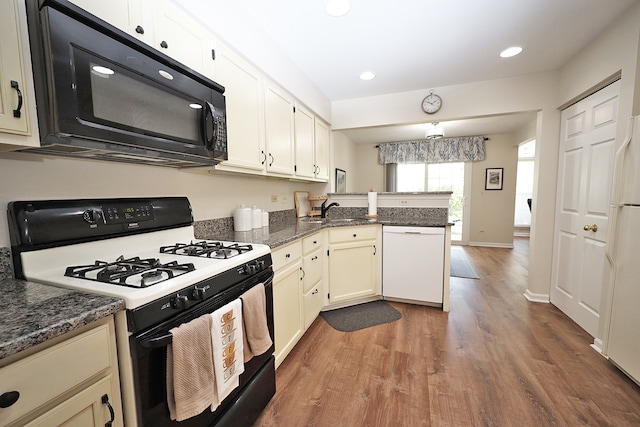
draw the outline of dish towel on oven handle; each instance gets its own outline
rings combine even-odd
[[[242,303],[237,299],[211,313],[212,325],[210,336],[213,350],[213,363],[215,375],[215,395],[211,408],[213,412],[219,405],[239,384],[239,377],[244,371],[242,317]]]
[[[260,355],[267,351],[272,346],[272,342],[269,332],[266,314],[266,301],[265,288],[263,283],[259,283],[241,295],[244,325],[245,342],[244,351],[244,363],[248,362],[252,357]]]
[[[171,420],[181,421],[197,415],[210,406],[215,387],[214,372],[212,361],[211,328],[212,322],[211,317],[207,314],[170,330],[172,337],[172,342],[167,348],[167,366],[166,371],[167,399]]]

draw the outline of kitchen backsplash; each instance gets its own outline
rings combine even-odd
[[[194,231],[195,237],[203,239],[208,237],[204,236],[227,235],[234,232],[233,217],[227,217],[208,220],[196,221],[194,223]],[[295,209],[291,209],[289,210],[285,210],[269,212],[269,227],[277,227],[288,222],[295,221],[296,217]]]
[[[10,248],[0,248],[0,280],[11,278],[13,278],[13,271],[11,257],[11,253]]]

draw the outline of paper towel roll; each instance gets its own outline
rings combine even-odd
[[[373,216],[377,215],[377,192],[373,191],[369,191],[368,196],[368,214],[369,216]]]

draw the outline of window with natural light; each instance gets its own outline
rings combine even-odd
[[[518,160],[516,182],[516,201],[514,223],[514,227],[529,227],[531,224],[531,214],[528,199],[532,198],[533,187],[534,167],[535,145],[536,141],[534,140],[522,144],[518,148]]]
[[[464,162],[454,162],[456,163],[410,164],[398,164],[396,173],[397,185],[396,191],[403,192],[418,192],[427,191],[431,192],[444,191],[452,191],[449,208],[449,219],[455,224],[452,228],[452,240],[461,240],[462,232],[463,207],[464,197]]]

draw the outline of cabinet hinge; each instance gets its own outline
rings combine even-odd
[[[327,294],[327,299],[330,299],[330,293]]]
[[[294,172],[297,172],[297,165],[294,165]]]
[[[293,111],[295,114],[296,110],[295,106],[291,107],[293,108]]]
[[[329,250],[327,250],[327,256],[329,256]]]
[[[216,49],[212,49],[211,52],[212,56],[212,60],[215,60],[216,59],[215,50]]]

